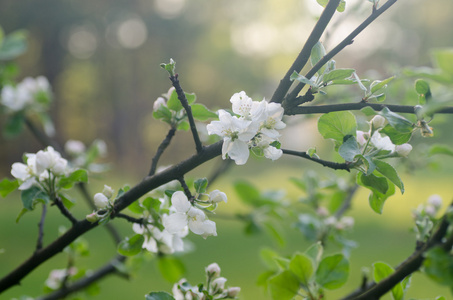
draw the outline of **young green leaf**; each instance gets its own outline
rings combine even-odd
[[[159,257],[158,262],[158,267],[163,277],[168,281],[172,283],[176,282],[180,279],[181,279],[185,272],[186,272],[185,267],[181,260],[175,257],[167,256],[162,256],[164,257]]]
[[[168,98],[167,105],[168,109],[175,111],[179,111],[183,109],[183,107],[178,97],[176,90],[173,90],[171,94],[169,100]]]
[[[275,300],[290,300],[294,298],[297,294],[299,290],[299,281],[291,271],[287,270],[269,279],[268,285],[270,290],[271,298]]]
[[[357,142],[354,136],[351,135],[339,148],[338,152],[342,158],[349,162],[353,162],[356,155],[361,155],[361,151],[360,150]]]
[[[342,286],[347,280],[349,273],[349,262],[343,254],[338,254],[334,255],[328,256],[321,261],[317,270],[315,278],[317,283],[323,287],[327,289],[336,289]]]
[[[386,88],[388,83],[394,79],[394,76],[391,77],[386,79],[382,81],[378,80],[372,82],[370,86],[371,95],[372,94],[378,94],[379,90]]]
[[[162,63],[160,65],[162,68],[168,72],[170,76],[175,76],[176,72],[175,73],[175,68],[176,62],[171,58],[170,57],[170,62],[168,64]]]
[[[373,264],[374,274],[374,279],[377,283],[381,281],[392,274],[395,271],[392,267],[385,263],[381,262],[377,262]],[[394,300],[403,300],[404,298],[404,290],[402,285],[401,282],[397,284],[392,288],[392,295]]]
[[[355,117],[351,112],[347,111],[342,111],[338,112],[331,112],[323,115],[319,118],[318,123],[318,130],[322,136],[326,139],[331,138],[338,142],[339,144],[343,144],[343,138],[348,135],[355,135],[357,128],[357,123]]]
[[[314,66],[326,55],[326,51],[324,47],[320,41],[318,41],[313,47],[311,51],[310,60],[312,66]],[[326,67],[324,66],[323,66],[318,70],[317,74],[321,76],[324,72]]]
[[[376,166],[377,171],[386,177],[397,186],[400,190],[403,195],[404,192],[404,185],[399,176],[396,170],[389,164],[381,160],[374,160],[374,162]]]
[[[144,236],[139,234],[136,234],[130,238],[126,237],[125,240],[121,241],[118,245],[117,249],[118,253],[124,256],[133,256],[141,252],[142,246],[145,240]]]
[[[58,183],[58,186],[62,188],[67,189],[71,188],[74,184],[78,182],[82,182],[86,183],[88,180],[87,171],[83,169],[79,169],[69,174],[71,175],[62,177]]]
[[[308,287],[308,285],[313,274],[314,270],[313,266],[313,262],[311,258],[305,254],[301,253],[295,253],[291,259],[289,264],[289,268],[293,273],[305,287]]]
[[[22,54],[26,51],[27,47],[27,32],[22,30],[18,30],[11,33],[4,37],[2,42],[0,46],[0,60],[10,60],[15,58]]]
[[[327,83],[331,81],[338,80],[342,80],[352,76],[355,70],[353,69],[336,69],[325,73],[324,75],[323,73],[323,82]]]
[[[397,130],[403,133],[407,133],[412,132],[414,125],[412,122],[401,116],[391,111],[386,107],[380,112],[380,115],[384,116],[388,121],[392,127],[393,127]]]
[[[208,182],[207,178],[201,178],[194,181],[194,187],[196,192],[200,194],[206,192],[206,187],[207,189]]]
[[[145,296],[145,300],[175,300],[175,298],[171,295],[166,292],[151,292]]]
[[[379,131],[383,133],[389,137],[393,144],[398,145],[400,145],[406,143],[410,140],[412,136],[412,132],[402,132],[396,129],[389,124],[387,124],[384,128]]]
[[[208,109],[202,104],[193,104],[191,107],[192,113],[194,118],[201,121],[205,121],[209,119],[216,119],[218,118],[217,114],[213,112]]]
[[[39,188],[35,186],[33,186],[27,190],[23,190],[21,194],[21,199],[24,207],[28,210],[33,210],[35,205],[38,201],[41,201],[45,203],[49,203],[50,201],[49,195],[45,193]]]
[[[6,178],[4,178],[0,183],[0,196],[5,197],[9,194],[15,190],[19,187],[19,182],[16,180],[10,180]]]
[[[313,81],[309,79],[304,76],[299,74],[298,74],[295,70],[291,76],[290,75],[290,80],[296,80],[302,83],[307,84],[313,87],[318,87],[318,85]]]

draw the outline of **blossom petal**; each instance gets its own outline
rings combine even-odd
[[[184,213],[177,212],[168,216],[168,217],[163,220],[163,225],[168,232],[172,234],[175,234],[183,230],[185,226],[187,226],[188,222],[188,218],[186,214]]]
[[[191,207],[192,206],[189,201],[186,195],[181,191],[177,191],[172,195],[171,200],[172,204],[175,208],[177,212],[181,212],[184,213],[188,211]]]
[[[247,161],[250,153],[249,152],[248,145],[244,142],[239,140],[235,140],[235,141],[230,143],[229,145],[228,154],[230,158],[234,160],[237,165],[244,165]]]

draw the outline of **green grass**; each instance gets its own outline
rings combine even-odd
[[[395,266],[406,258],[413,252],[415,244],[414,235],[408,230],[412,227],[411,218],[411,209],[423,202],[433,193],[439,194],[446,200],[451,197],[450,178],[437,178],[429,180],[425,178],[414,178],[403,175],[407,192],[403,195],[396,195],[387,201],[383,215],[377,215],[368,207],[366,191],[361,190],[355,198],[351,213],[357,220],[350,238],[359,242],[359,248],[352,251],[350,279],[340,290],[327,292],[327,299],[337,299],[358,287],[362,279],[362,271],[364,267],[371,271],[371,264],[376,261],[383,261]],[[270,299],[262,288],[256,286],[257,276],[266,269],[259,259],[259,250],[268,247],[272,248],[284,255],[290,255],[295,251],[303,251],[310,245],[297,230],[287,227],[286,232],[287,248],[282,249],[265,235],[247,236],[243,233],[243,225],[239,221],[217,220],[218,236],[205,240],[195,235],[189,235],[196,249],[182,257],[187,269],[186,277],[191,283],[196,284],[204,280],[204,267],[213,262],[217,262],[222,269],[222,275],[228,279],[227,285],[241,287],[240,300]],[[26,214],[17,225],[14,220],[21,207],[17,193],[5,199],[0,199],[0,248],[6,251],[0,255],[0,276],[5,275],[31,254],[36,244],[37,225],[41,210]],[[161,279],[154,260],[144,264],[135,277],[128,281],[116,276],[111,276],[100,282],[101,294],[89,299],[143,299],[146,292],[162,290],[170,291],[172,284]],[[37,296],[42,294],[42,284],[52,269],[66,266],[66,253],[61,253],[36,269],[17,286],[0,295],[0,299],[9,299],[23,295]],[[111,240],[105,233],[105,228],[97,228],[85,236],[90,245],[91,257],[81,258],[77,262],[82,266],[94,269],[102,265],[116,253]],[[415,274],[407,299],[433,299],[441,294],[448,298],[451,294],[448,289],[434,284],[422,274]],[[276,176],[261,172],[250,180],[268,189],[288,188],[288,197],[297,199],[298,191],[286,181],[288,177],[301,175],[299,170],[288,169]],[[225,191],[229,196],[228,204],[219,206],[218,214],[228,214],[246,209],[235,197],[231,187],[231,180],[243,176],[248,178],[240,168],[238,172],[230,173],[227,177],[216,183],[215,187]],[[59,224],[70,225],[52,206],[46,224],[45,244],[50,242],[57,236]],[[118,220],[114,222],[124,234],[131,233],[130,226],[124,221]],[[82,203],[73,211],[80,219],[88,212]],[[336,248],[328,248],[326,252],[336,252]],[[105,182],[122,182],[118,179]],[[103,186],[98,182],[99,190]],[[388,295],[385,299],[392,299]]]

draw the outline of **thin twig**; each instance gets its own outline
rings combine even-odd
[[[453,244],[453,235],[450,235],[445,241],[444,239],[447,233],[447,230],[450,224],[446,215],[444,215],[436,231],[432,234],[430,239],[419,249],[417,250],[398,266],[395,269],[393,273],[378,283],[372,282],[366,285],[365,290],[363,286],[343,298],[343,300],[361,300],[378,299],[392,289],[397,284],[405,278],[419,269],[425,259],[426,252],[435,246],[439,245],[446,250],[450,251]],[[452,203],[449,207],[453,207]]]
[[[71,284],[66,285],[64,288],[51,293],[41,297],[38,297],[37,300],[53,300],[62,299],[70,294],[81,290],[85,288],[91,284],[102,279],[108,275],[112,274],[116,274],[126,278],[126,280],[129,276],[119,271],[116,267],[120,263],[124,262],[125,258],[124,256],[120,256],[118,255],[104,266],[86,276]]]
[[[118,213],[114,216],[117,218],[121,218],[127,220],[128,222],[135,223],[139,224],[144,225],[148,223],[147,219],[143,218],[135,218],[125,214],[121,213]]]
[[[326,6],[303,47],[301,51],[297,57],[294,62],[288,70],[286,74],[280,82],[273,95],[270,102],[282,103],[282,102],[292,83],[290,79],[291,74],[295,71],[300,72],[306,64],[311,54],[311,51],[313,47],[319,40],[333,16],[341,0],[330,0]]]
[[[37,243],[36,250],[40,250],[41,249],[43,245],[44,227],[44,223],[47,211],[47,204],[43,204],[42,212],[40,221],[38,225],[39,230]]]
[[[163,140],[159,146],[155,155],[152,159],[152,164],[148,176],[151,176],[155,174],[157,166],[157,164],[161,156],[170,143],[176,131],[176,128],[172,127],[167,134],[167,135],[164,140]]]
[[[189,201],[193,202],[193,198],[194,198],[191,193],[189,188],[186,183],[183,176],[182,176],[178,178],[178,180],[180,183],[184,191],[184,194],[188,197]]]
[[[60,198],[58,197],[56,197],[53,203],[54,204],[58,207],[60,211],[72,224],[73,225],[74,225],[79,222],[78,221],[69,211],[64,205]]]
[[[323,57],[305,76],[306,78],[310,78],[315,75],[317,71],[331,59],[341,51],[347,46],[353,43],[354,39],[367,27],[377,18],[390,7],[398,1],[396,0],[389,0],[378,9],[372,12],[372,14],[363,22],[341,42],[334,48]],[[294,100],[306,84],[299,83],[294,89],[286,98],[287,102],[290,102],[293,106],[292,100]],[[298,103],[293,103],[296,105]]]
[[[358,185],[356,184],[352,185],[354,186],[349,187],[346,197],[343,202],[339,209],[335,212],[335,217],[338,219],[342,217],[346,211],[350,208],[352,200],[358,188]]]
[[[359,110],[365,107],[370,107],[377,111],[379,111],[386,107],[393,112],[400,113],[407,113],[414,114],[414,106],[400,105],[383,104],[362,102],[354,103],[333,104],[329,105],[307,106],[300,106],[288,108],[287,106],[285,109],[285,114],[288,115],[316,114],[327,113],[336,111]],[[435,112],[441,114],[453,114],[453,107],[445,107]]]
[[[294,151],[292,150],[282,149],[283,153],[286,154],[301,157],[312,161],[320,164],[324,166],[335,170],[345,170],[349,172],[350,168],[349,169],[350,164],[346,163],[340,163],[323,160],[315,157],[312,157],[305,152]]]
[[[192,111],[184,92],[181,86],[178,78],[178,74],[177,74],[173,76],[170,76],[170,80],[172,81],[173,86],[174,86],[179,99],[187,114],[188,119],[189,121],[190,127],[194,140],[196,147],[197,154],[201,152],[203,148],[203,146],[199,137],[198,133],[193,116]]]

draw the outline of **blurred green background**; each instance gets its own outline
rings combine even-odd
[[[148,170],[151,158],[168,128],[151,118],[153,101],[170,87],[166,73],[159,68],[160,63],[175,59],[182,86],[188,92],[196,92],[199,101],[212,109],[228,107],[230,95],[243,89],[256,100],[263,97],[270,98],[279,81],[300,50],[321,10],[315,0],[240,0],[218,1],[184,0],[98,0],[94,1],[54,0],[1,0],[0,5],[0,24],[7,33],[17,29],[29,30],[29,51],[17,60],[21,70],[18,77],[46,75],[53,86],[54,100],[52,114],[58,133],[56,137],[62,144],[68,139],[78,139],[88,144],[97,138],[105,140],[108,146],[112,170],[100,180],[92,180],[92,191],[99,191],[105,183],[117,189],[125,183],[135,184]],[[429,49],[452,46],[453,6],[452,0],[400,1],[362,34],[336,58],[337,67],[355,67],[361,77],[373,76],[378,80],[390,76],[397,67],[431,65]],[[440,194],[447,203],[452,197],[452,162],[443,156],[436,162],[429,162],[428,170],[418,171],[420,163],[414,156],[401,169],[407,192],[404,196],[396,195],[388,200],[382,217],[369,210],[366,191],[360,191],[355,198],[352,213],[356,218],[356,226],[351,238],[357,240],[360,247],[352,252],[351,277],[346,286],[327,297],[334,299],[356,288],[360,284],[361,268],[379,259],[395,266],[413,251],[415,242],[411,229],[411,209],[424,201],[432,194]],[[267,236],[245,237],[241,223],[219,219],[217,223],[219,237],[204,239],[197,236],[190,236],[198,250],[182,257],[187,267],[187,279],[194,284],[202,280],[204,267],[214,261],[219,263],[230,286],[242,286],[241,299],[268,299],[267,295],[255,284],[258,274],[266,269],[259,259],[258,250],[264,247],[278,248]],[[232,181],[244,178],[264,188],[289,188],[288,197],[295,200],[300,196],[298,191],[287,182],[290,176],[300,177],[307,168],[323,174],[323,168],[291,158],[284,158],[277,162],[252,162],[245,167],[236,167],[214,185],[229,195],[229,203],[219,209],[219,214],[230,214],[246,209],[238,203],[231,186]],[[14,223],[21,206],[17,193],[0,200],[0,248],[6,251],[0,255],[0,276],[6,274],[30,254],[36,242],[38,212],[27,214],[18,225]],[[130,283],[113,276],[101,282],[102,293],[93,299],[141,299],[149,291],[170,290],[172,284],[161,281],[156,265],[150,261]],[[314,118],[292,118],[286,131],[288,148],[304,150],[314,145],[329,160],[331,143],[322,140],[317,133]],[[332,48],[370,13],[370,3],[364,0],[348,1],[346,12],[337,16],[323,39],[327,49]],[[35,152],[42,148],[29,133],[25,132],[13,140],[0,137],[0,179],[9,175],[11,163],[20,160],[23,152]],[[0,297],[7,299],[25,294],[36,296],[41,294],[43,281],[53,268],[63,268],[66,264],[65,255],[58,255],[26,278],[20,287],[15,287]],[[91,247],[91,257],[81,259],[81,264],[94,269],[115,253],[110,240],[101,227],[86,235]],[[163,164],[173,163],[194,153],[190,133],[179,133],[162,159]],[[408,295],[420,299],[434,299],[437,295],[451,296],[447,290],[433,284],[417,273]],[[441,142],[452,143],[450,126],[439,125],[449,117],[440,117],[431,124],[435,129],[435,137],[429,140],[414,137],[414,144]],[[295,250],[304,250],[309,245],[295,229],[287,228],[288,247],[280,251],[288,256]],[[46,223],[45,242],[50,242],[57,234],[59,225],[68,223],[53,210]],[[192,174],[203,176],[218,164],[217,160]],[[74,213],[81,218],[90,210],[79,204]],[[122,233],[131,234],[130,226],[119,220]]]

